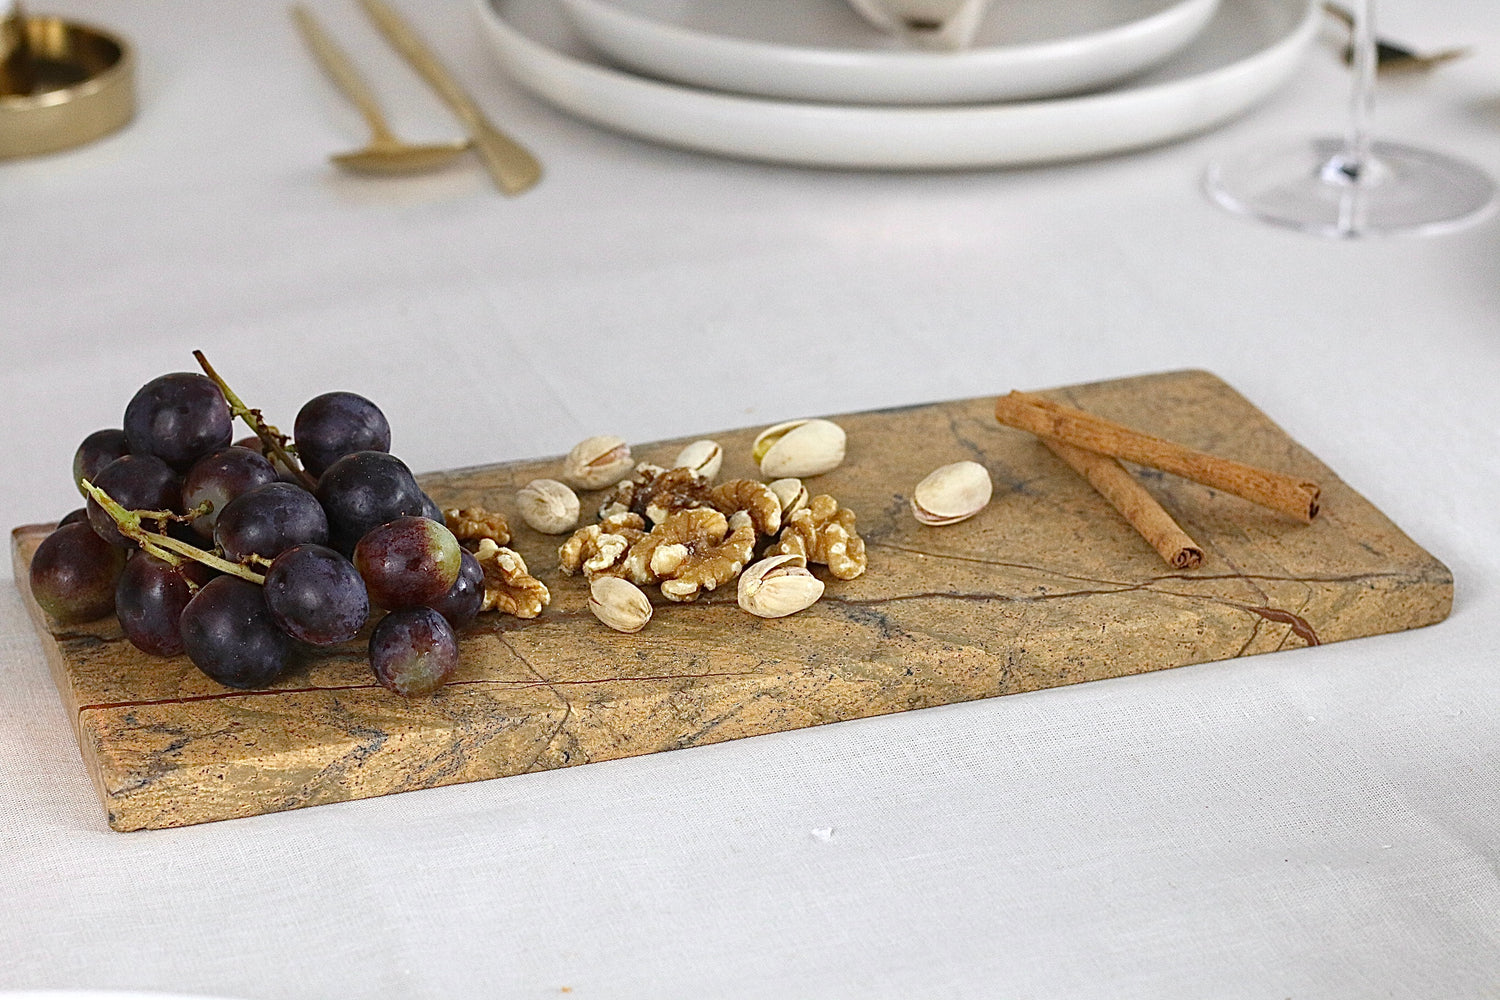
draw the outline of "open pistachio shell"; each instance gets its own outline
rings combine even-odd
[[[747,567],[740,576],[737,589],[737,601],[742,609],[756,616],[766,618],[779,618],[804,610],[816,602],[824,593],[824,584],[807,569],[803,556],[792,554],[782,554],[763,559]]]

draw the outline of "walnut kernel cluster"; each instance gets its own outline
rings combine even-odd
[[[479,563],[484,575],[481,611],[496,610],[522,618],[536,618],[550,602],[550,591],[540,580],[530,574],[521,555],[505,545],[512,537],[507,520],[503,514],[476,506],[467,508],[444,510],[446,524],[464,547],[469,549]]]
[[[567,575],[582,573],[591,583],[613,576],[636,587],[591,588],[591,606],[600,620],[617,628],[616,620],[629,621],[633,631],[644,624],[632,605],[631,614],[612,614],[609,598],[617,593],[639,604],[638,588],[655,584],[666,599],[685,603],[740,579],[740,604],[761,617],[776,617],[811,605],[823,588],[804,568],[808,563],[824,565],[836,580],[853,580],[867,569],[865,546],[856,528],[854,513],[826,494],[810,497],[800,480],[784,478],[768,484],[752,479],[736,479],[713,485],[718,445],[707,441],[697,442],[679,456],[693,463],[667,468],[643,462],[604,494],[599,509],[600,521],[575,530],[558,549],[560,570]],[[767,614],[768,594],[781,594],[774,614]],[[767,567],[755,562],[757,549],[775,563]],[[756,569],[754,582],[747,586],[750,567]],[[769,591],[762,580],[775,581]]]

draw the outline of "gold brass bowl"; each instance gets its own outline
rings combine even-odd
[[[24,73],[8,72],[0,74],[0,158],[24,156],[56,151],[89,142],[119,129],[133,117],[135,106],[132,51],[118,36],[88,25],[46,16],[30,16],[19,20],[20,37],[27,64]],[[11,69],[15,68],[15,50],[4,54]]]

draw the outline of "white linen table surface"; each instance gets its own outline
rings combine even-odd
[[[1455,571],[1458,597],[1450,620],[1423,630],[563,770],[169,831],[109,832],[16,588],[0,586],[0,990],[109,988],[274,1000],[488,997],[1474,998],[1500,996],[1500,507],[1500,218],[1443,238],[1332,243],[1254,224],[1212,208],[1197,185],[1209,159],[1273,140],[1337,130],[1347,95],[1331,32],[1290,86],[1232,126],[1173,146],[1099,161],[1026,170],[891,174],[805,170],[736,162],[651,146],[570,120],[525,96],[497,70],[464,3],[401,4],[494,116],[537,152],[548,172],[534,192],[507,200],[473,164],[403,181],[340,177],[323,157],[364,141],[360,119],[316,70],[280,4],[48,0],[44,12],[70,12],[125,33],[140,56],[140,116],[125,132],[71,153],[0,163],[1,510],[6,527],[54,519],[79,504],[67,471],[77,440],[118,420],[135,387],[205,351],[237,390],[286,426],[303,400],[330,388],[365,392],[392,418],[395,452],[419,471],[554,454],[595,432],[646,440],[793,418],[1200,366],[1225,377]],[[1449,149],[1500,173],[1500,25],[1491,0],[1386,0],[1382,29],[1421,47],[1473,44],[1476,54],[1430,75],[1385,81],[1376,118],[1381,134]],[[374,80],[401,133],[435,140],[458,127],[346,0],[318,0],[314,8]]]

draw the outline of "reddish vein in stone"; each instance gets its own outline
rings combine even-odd
[[[1254,613],[1270,621],[1289,625],[1293,633],[1304,640],[1308,646],[1320,645],[1321,641],[1312,627],[1303,617],[1283,609],[1260,606],[1234,605],[1248,612]]]

